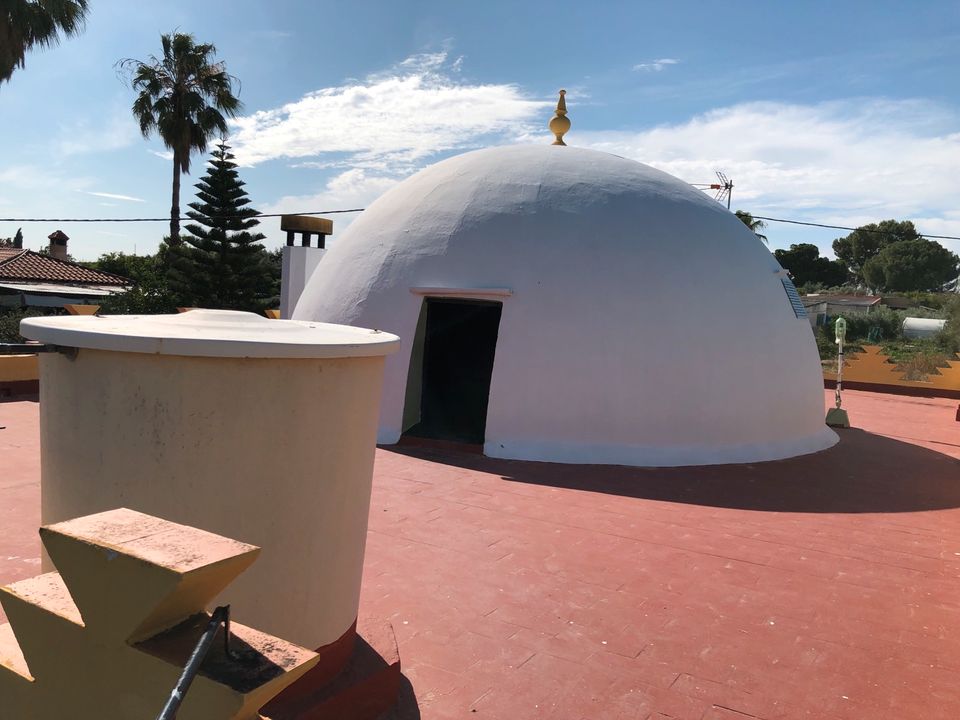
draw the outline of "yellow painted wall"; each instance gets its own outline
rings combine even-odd
[[[338,640],[357,620],[384,357],[308,359],[204,358],[81,349],[74,360],[56,353],[43,355],[40,380],[42,519],[45,524],[123,506],[263,546],[260,561],[230,587],[236,619],[309,648],[317,648]]]
[[[39,376],[39,367],[38,356],[34,354],[32,355],[12,355],[8,356],[0,355],[0,382],[12,382],[38,380]]]
[[[10,622],[0,626],[0,717],[28,720],[140,720],[156,717],[169,696],[189,654],[207,622],[206,605],[256,559],[259,548],[123,508],[42,528],[40,537],[59,570],[0,587],[0,602]],[[226,658],[222,643],[214,643],[201,672],[187,693],[177,718],[181,720],[263,720],[257,710],[314,666],[319,658],[314,652],[232,622],[233,648],[242,648],[258,661],[241,664]]]
[[[846,382],[854,382],[927,389],[960,391],[960,358],[949,363],[950,367],[939,369],[939,374],[930,374],[925,381],[904,380],[902,371],[898,371],[895,364],[888,362],[889,357],[881,352],[880,346],[865,344],[863,353],[850,353],[845,355],[842,380]],[[824,379],[836,380],[836,363],[831,370],[824,369]]]

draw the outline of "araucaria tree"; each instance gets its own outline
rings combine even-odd
[[[221,141],[213,152],[206,174],[197,184],[197,201],[190,203],[188,215],[193,221],[185,226],[189,234],[183,236],[181,245],[169,247],[169,286],[179,301],[189,306],[257,311],[265,309],[273,300],[274,283],[268,254],[260,243],[266,236],[251,231],[260,223],[256,218],[258,212],[249,206],[249,200],[228,145]]]
[[[138,94],[131,108],[144,137],[148,138],[155,131],[173,154],[173,177],[169,243],[173,247],[180,243],[180,179],[182,174],[189,173],[192,152],[206,152],[209,139],[227,134],[226,117],[234,117],[242,106],[233,91],[234,78],[228,74],[224,63],[215,59],[216,49],[213,44],[197,44],[193,35],[175,32],[161,36],[162,54],[160,58],[151,55],[147,62],[127,58],[119,62],[121,69],[128,73],[131,85]]]
[[[0,82],[9,81],[14,71],[25,66],[25,53],[35,47],[47,47],[59,43],[61,33],[69,37],[78,34],[82,29],[88,9],[88,0],[0,0]]]

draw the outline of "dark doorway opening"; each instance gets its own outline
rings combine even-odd
[[[419,401],[419,418],[405,434],[416,437],[476,444],[484,443],[489,394],[502,306],[498,302],[428,298],[425,302],[425,320],[422,337],[422,368]],[[410,374],[416,374],[416,368],[411,367]]]

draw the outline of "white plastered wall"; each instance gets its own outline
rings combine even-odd
[[[607,154],[572,147],[506,147],[466,154],[430,167],[385,194],[351,225],[308,283],[293,317],[376,327],[399,335],[405,346],[387,361],[379,431],[379,442],[396,443],[401,431],[409,358],[423,296],[416,288],[463,290],[506,289],[490,392],[485,451],[493,456],[566,462],[677,465],[769,460],[815,451],[833,444],[837,436],[823,425],[822,381],[816,347],[807,320],[795,316],[781,283],[783,272],[761,241],[715,201],[663,172]]]

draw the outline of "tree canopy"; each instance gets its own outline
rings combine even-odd
[[[61,33],[65,36],[77,35],[83,28],[88,8],[88,0],[0,0],[0,83],[10,80],[14,71],[25,67],[25,54],[36,47],[48,47],[59,43]]]
[[[777,249],[773,252],[780,265],[790,272],[796,285],[801,286],[809,284],[816,284],[825,287],[833,287],[842,285],[846,281],[848,273],[847,267],[843,261],[820,257],[819,249],[816,245],[808,243],[792,244],[788,250]]]
[[[855,282],[866,282],[862,269],[867,261],[879,254],[886,247],[894,243],[917,240],[922,238],[911,221],[897,221],[892,219],[862,226],[844,237],[834,240],[832,247],[836,256],[846,264]]]
[[[197,184],[197,201],[190,203],[189,217],[195,222],[185,225],[189,235],[184,235],[182,245],[169,247],[169,282],[171,290],[182,304],[200,307],[261,311],[275,302],[275,284],[271,260],[260,241],[266,238],[263,234],[250,232],[260,223],[256,218],[258,212],[249,206],[249,200],[228,145],[221,141],[213,152],[206,174]]]
[[[14,236],[9,238],[0,238],[0,247],[22,247],[23,239],[22,228],[18,228],[18,229]]]
[[[169,242],[172,247],[180,243],[180,176],[189,172],[192,152],[205,152],[211,138],[225,135],[227,131],[226,117],[235,117],[242,105],[233,92],[234,78],[228,74],[224,62],[215,60],[216,49],[213,44],[196,42],[191,34],[175,32],[161,36],[162,56],[158,58],[152,54],[147,62],[131,59],[120,60],[119,66],[130,74],[131,85],[138,93],[131,109],[146,139],[155,131],[173,154],[173,176]]]
[[[878,290],[891,291],[913,291],[936,290],[957,276],[960,258],[936,242],[921,238],[901,241],[888,244],[864,263],[862,273],[867,283]]]
[[[104,314],[150,314],[175,312],[176,304],[169,290],[166,275],[166,261],[164,251],[154,255],[135,255],[118,252],[102,254],[99,259],[92,263],[84,263],[100,270],[129,278],[133,285],[127,292],[105,298],[101,304]]]

